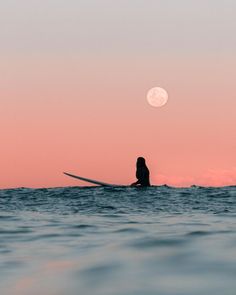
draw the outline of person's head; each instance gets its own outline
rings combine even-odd
[[[142,167],[146,166],[145,159],[142,157],[138,157],[137,160],[137,167]]]

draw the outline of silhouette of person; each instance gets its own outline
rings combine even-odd
[[[147,166],[146,167],[145,159],[142,157],[138,157],[137,159],[136,168],[137,166],[136,175],[137,181],[131,184],[131,186],[150,186],[149,174],[149,170]]]

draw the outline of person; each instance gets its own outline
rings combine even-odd
[[[145,187],[150,186],[149,174],[149,170],[147,166],[146,167],[145,159],[142,157],[138,157],[137,159],[136,168],[137,166],[136,175],[137,181],[131,184],[131,186],[141,186]]]

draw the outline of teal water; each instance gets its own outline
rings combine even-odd
[[[135,188],[69,187],[70,188],[0,190],[0,295],[73,295],[77,294],[120,295],[201,295],[205,294],[224,295],[235,295],[236,285],[236,187],[212,188],[193,187],[189,188],[172,188],[164,187]]]

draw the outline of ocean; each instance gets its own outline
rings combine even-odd
[[[30,189],[24,188],[0,190],[0,295],[150,295],[236,295],[236,186],[217,188],[204,187],[176,188],[164,186],[147,188],[125,187],[110,188],[106,187],[77,187]]]

